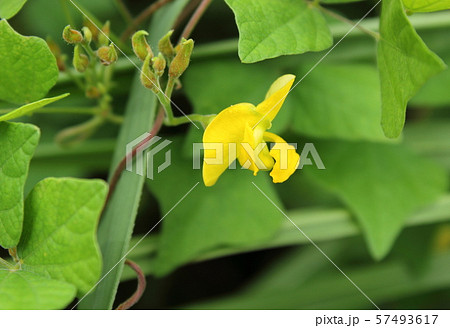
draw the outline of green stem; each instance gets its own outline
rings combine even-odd
[[[169,120],[165,120],[165,125],[170,126],[176,126],[192,122],[192,121],[201,123],[204,129],[216,115],[215,114],[209,115],[193,114],[189,114],[191,115],[187,115],[178,117],[173,117]]]
[[[93,134],[99,125],[100,125],[104,122],[105,118],[99,116],[95,116],[87,121],[78,125],[67,128],[58,133],[55,139],[57,143],[63,146],[73,146],[83,141]]]
[[[122,16],[127,24],[129,24],[132,22],[133,18],[131,14],[126,6],[123,1],[124,0],[114,0],[115,4],[119,12]]]
[[[161,104],[165,110],[166,116],[164,123],[168,126],[176,126],[194,121],[201,123],[204,128],[208,125],[212,118],[217,115],[204,115],[196,114],[186,115],[179,117],[174,117],[173,111],[170,100],[173,92],[174,87],[177,81],[177,79],[171,76],[169,77],[164,94],[160,93],[157,94],[158,99]]]
[[[9,248],[8,251],[10,255],[14,260],[17,264],[18,263],[20,262],[20,258],[18,256],[17,252],[17,248],[15,247],[11,248]]]
[[[106,116],[106,118],[107,120],[113,123],[120,124],[122,124],[124,120],[124,118],[122,116],[115,114],[111,112]]]
[[[364,33],[372,37],[376,40],[380,40],[380,34],[369,29],[365,27],[361,24],[356,25],[354,22],[341,15],[338,14],[319,5],[319,4],[315,2],[311,4],[329,16],[334,18],[340,21],[355,27]]]
[[[12,267],[10,263],[2,258],[0,256],[0,266],[3,266],[7,268],[8,269],[10,269]]]
[[[173,77],[169,75],[168,81],[166,87],[165,94],[169,100],[170,99],[171,99],[174,87],[176,82],[176,78]]]
[[[174,117],[173,112],[171,105],[170,99],[166,97],[166,95],[160,92],[159,91],[156,95],[158,99],[158,100],[163,107],[165,111],[166,115],[165,124],[166,122],[170,122],[172,121]]]
[[[83,48],[87,53],[89,57],[91,65],[95,63],[97,59],[97,57],[95,53],[92,48],[91,48],[89,44],[83,42],[81,44]]]

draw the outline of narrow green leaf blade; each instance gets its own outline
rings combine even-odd
[[[75,296],[76,292],[75,286],[65,282],[47,278],[34,273],[21,270],[17,271],[0,270],[0,310],[40,310],[61,309],[68,305]]]
[[[14,247],[18,244],[22,230],[23,214],[23,195],[25,182],[28,174],[29,164],[39,140],[40,133],[37,127],[27,124],[1,122],[0,125],[0,225],[0,245],[5,248],[10,248]]]
[[[68,178],[47,178],[36,185],[27,198],[25,204],[25,214],[23,234],[17,249],[19,257],[23,260],[22,269],[38,273],[59,280],[65,281],[76,286],[79,297],[85,294],[99,279],[101,271],[101,258],[96,238],[96,230],[100,213],[103,207],[107,189],[106,183],[100,180],[84,180]]]
[[[123,256],[127,251],[135,220],[145,178],[132,172],[123,172],[110,201],[102,217],[98,233],[99,242],[103,257],[103,270],[102,274],[106,276],[98,285],[94,291],[83,299],[78,306],[81,309],[111,309],[114,301],[123,268]],[[127,106],[125,120],[122,127],[116,147],[110,173],[112,174],[116,168],[117,164],[126,154],[126,145],[142,134],[149,131],[154,120],[157,107],[156,99],[152,92],[141,85],[139,78],[139,72],[137,72]],[[186,4],[187,0],[177,0],[167,5],[156,13],[150,29],[150,41],[153,48],[164,34],[170,29],[176,18]]]
[[[382,12],[380,22],[380,32],[381,38],[378,44],[377,55],[381,86],[382,112],[382,126],[386,137],[395,138],[399,136],[404,126],[407,102],[411,99],[428,79],[445,68],[443,61],[426,46],[406,17],[401,0],[382,0]]]
[[[450,0],[403,0],[404,6],[405,4],[406,9],[412,12],[431,12],[443,10],[450,9]]]
[[[17,14],[26,2],[28,0],[2,0],[0,3],[0,18],[7,19],[8,19],[12,17]]]
[[[389,251],[392,245],[405,223],[406,218],[433,201],[447,189],[447,176],[445,170],[438,166],[409,152],[406,148],[399,145],[379,144],[363,142],[354,143],[342,142],[326,142],[315,145],[327,169],[321,170],[311,167],[304,167],[304,172],[325,188],[335,192],[347,205],[355,215],[365,235],[371,254],[377,259],[384,257]]]
[[[4,115],[0,116],[0,122],[2,121],[6,121],[18,118],[27,115],[31,115],[34,111],[54,102],[55,102],[66,97],[70,95],[69,93],[66,93],[59,96],[54,97],[50,98],[45,98],[40,100],[20,107]]]
[[[59,73],[55,58],[44,40],[37,37],[26,37],[19,34],[10,26],[6,20],[0,20],[0,99],[6,101],[13,103],[27,103],[38,100],[44,97],[51,88],[55,85]]]
[[[302,0],[249,0],[245,1],[235,0],[226,0],[226,2],[234,12],[240,36],[239,41],[239,56],[243,63],[251,63],[284,55],[299,54],[311,51],[320,51],[329,48],[332,44],[332,35],[322,14],[315,8]]]

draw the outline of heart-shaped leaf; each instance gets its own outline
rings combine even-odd
[[[47,278],[34,273],[21,270],[16,271],[0,270],[0,310],[31,310],[58,309],[63,308],[68,305],[75,296],[76,290],[75,286],[65,282]]]
[[[55,58],[44,40],[37,37],[26,37],[19,34],[10,26],[6,20],[0,20],[0,99],[13,103],[27,103],[38,100],[44,97],[47,93],[55,84],[58,77],[58,69]]]
[[[0,3],[0,18],[7,19],[8,19],[12,17],[17,14],[26,2],[28,0],[2,0]]]
[[[61,280],[75,285],[79,296],[83,296],[98,280],[101,272],[101,258],[96,238],[96,230],[99,217],[106,196],[107,188],[105,182],[98,180],[83,180],[68,178],[57,179],[53,178],[47,178],[36,185],[27,198],[25,204],[25,217],[23,235],[17,248],[19,258],[23,261],[22,268],[57,280]]]
[[[38,128],[32,125],[6,122],[0,122],[0,226],[0,245],[5,248],[10,248],[15,247],[18,243],[22,232],[23,212],[23,200],[24,186],[28,173],[29,163],[33,155],[39,139],[40,134]]]
[[[381,86],[382,112],[382,126],[386,137],[395,138],[399,136],[404,126],[407,102],[411,99],[428,79],[444,69],[445,65],[441,59],[428,48],[416,32],[406,16],[401,0],[382,0],[382,12],[380,20],[380,32],[381,38],[378,44],[377,54]]]
[[[299,54],[311,51],[320,51],[329,48],[332,44],[332,35],[323,16],[318,9],[302,0],[248,0],[244,1],[236,0],[225,0],[234,12],[240,36],[239,41],[239,58],[246,63],[251,63],[283,55]]]

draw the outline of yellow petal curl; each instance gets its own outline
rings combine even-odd
[[[273,179],[273,183],[281,183],[287,180],[296,170],[300,162],[300,157],[293,146],[286,143],[286,141],[277,135],[269,132],[264,132],[264,139],[269,142],[274,142],[275,144],[270,151],[270,155],[275,159],[275,163],[271,172],[270,175]]]
[[[286,98],[295,79],[295,76],[291,74],[287,74],[282,76],[275,81],[271,86],[268,92],[267,92],[265,100],[256,107],[256,111],[257,111],[263,115],[263,117],[271,121],[275,118],[283,104]]]

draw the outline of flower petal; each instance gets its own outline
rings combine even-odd
[[[238,157],[239,162],[241,166],[248,169],[253,171],[255,176],[256,176],[259,170],[271,170],[275,162],[269,152],[267,145],[263,139],[263,135],[265,130],[259,125],[253,130],[248,123],[245,129],[244,137],[239,146]]]
[[[256,107],[256,111],[260,112],[267,120],[271,121],[275,118],[283,104],[295,79],[295,76],[291,74],[287,74],[282,76],[275,81],[271,86],[268,92],[267,92],[265,100]]]
[[[286,181],[296,170],[298,166],[300,161],[300,157],[293,146],[286,143],[286,141],[277,135],[272,133],[266,132],[264,134],[264,139],[267,141],[275,142],[275,144],[270,151],[270,155],[275,159],[275,163],[271,172],[270,175],[273,179],[273,183],[280,183]]]
[[[255,111],[255,106],[248,103],[241,103],[229,107],[218,114],[207,127],[203,136],[204,149],[203,179],[206,186],[211,186],[215,184],[219,177],[237,157],[237,147],[244,138],[245,129],[247,125],[255,125],[262,120],[261,124],[267,126],[271,123],[263,119],[262,115]]]

